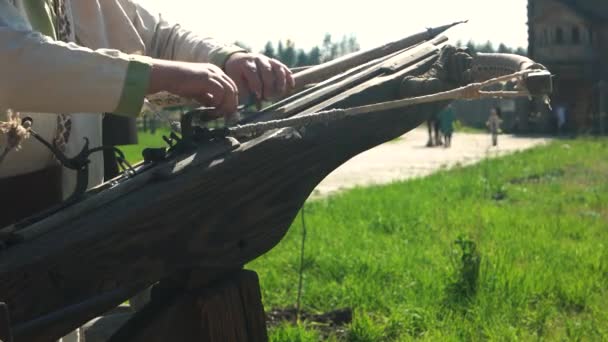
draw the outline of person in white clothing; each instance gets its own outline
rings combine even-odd
[[[260,101],[287,93],[294,84],[290,71],[284,64],[259,54],[253,54],[233,45],[202,37],[175,24],[168,23],[133,0],[0,0],[0,111],[0,122],[7,122],[8,109],[33,118],[33,127],[45,140],[54,142],[70,157],[82,150],[85,136],[93,148],[102,144],[102,113],[111,113],[132,118],[138,115],[146,96],[160,92],[167,92],[215,108],[217,116],[234,114],[240,99],[256,96]],[[3,210],[0,226],[4,226],[60,201],[71,194],[75,185],[75,173],[59,167],[49,150],[33,139],[24,140],[20,151],[6,149],[7,137],[0,134],[0,150],[8,151],[0,163],[0,184],[3,194],[0,204]],[[100,153],[91,156],[89,186],[99,184],[103,179],[103,159]],[[29,196],[22,191],[26,187],[36,189],[37,196]]]

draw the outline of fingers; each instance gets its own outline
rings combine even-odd
[[[238,104],[238,93],[237,88],[233,81],[225,75],[220,74],[216,74],[210,76],[201,92],[197,101],[204,105],[217,108],[215,114],[218,116],[230,114],[236,112]]]
[[[275,78],[272,66],[268,58],[256,58],[256,62],[258,69],[258,74],[262,81],[263,86],[262,97],[263,99],[268,100],[275,96],[276,92],[275,83]]]
[[[258,100],[270,100],[278,96],[286,94],[296,85],[290,70],[283,64],[277,60],[268,58],[262,55],[249,55],[241,61],[239,76],[233,75],[237,80],[243,79],[242,83],[238,81],[240,91],[244,93],[248,92],[254,94]]]
[[[276,83],[276,89],[278,93],[277,95],[284,95],[290,92],[295,86],[295,81],[292,74],[291,70],[286,66],[282,63],[274,59],[270,59],[270,63],[272,66],[275,77]]]
[[[224,112],[224,114],[231,114],[237,111],[238,103],[239,103],[238,96],[238,88],[236,84],[232,79],[222,72],[221,75],[222,80],[225,82],[225,87],[226,92],[224,97],[228,112]]]
[[[290,69],[285,66],[283,67],[286,69],[287,83],[289,86],[289,91],[292,91],[295,87],[296,85],[295,80],[292,73]]]
[[[217,111],[224,110],[223,103],[225,95],[224,91],[225,87],[219,82],[215,79],[210,79],[206,84],[205,89],[200,93],[201,99],[195,99],[205,106],[216,107]]]
[[[285,67],[281,63],[273,59],[270,59],[269,62],[273,71],[275,80],[275,90],[280,94],[286,93],[286,83],[287,77],[286,70],[282,67]]]
[[[263,95],[263,84],[258,73],[258,68],[255,60],[251,59],[246,61],[244,66],[242,74],[246,84],[248,87],[249,92],[255,94],[257,99],[261,100]]]

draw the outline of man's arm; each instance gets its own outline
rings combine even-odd
[[[18,111],[51,113],[110,112],[134,117],[139,113],[145,95],[159,91],[168,91],[180,96],[194,99],[202,104],[217,107],[222,114],[235,112],[236,108],[236,85],[217,67],[210,64],[192,63],[179,63],[125,54],[116,50],[93,50],[76,45],[56,41],[37,32],[32,31],[14,7],[5,0],[0,0],[0,76],[0,106]]]
[[[57,42],[36,32],[15,31],[9,28],[0,26],[0,90],[0,105],[20,111],[59,113],[88,112],[114,112],[126,115],[136,115],[142,103],[149,80],[150,63],[115,51],[94,51],[74,45]]]
[[[234,45],[223,44],[212,38],[205,38],[184,29],[179,25],[166,22],[159,14],[153,14],[134,0],[118,0],[129,15],[134,26],[142,38],[146,47],[148,55],[156,58],[201,63],[211,63],[221,68],[236,84],[241,94],[241,100],[248,98],[250,94],[254,94],[259,99],[269,99],[286,94],[295,85],[290,70],[284,65],[278,61],[259,54],[249,53],[245,50]]]

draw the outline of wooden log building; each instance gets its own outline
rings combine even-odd
[[[528,0],[528,9],[529,45],[528,49],[529,57],[544,65],[556,76],[554,82],[555,91],[552,100],[554,106],[563,105],[567,110],[566,129],[574,132],[595,133],[606,133],[608,129],[608,64],[608,0]],[[555,117],[546,111],[539,124],[543,127],[555,125]]]

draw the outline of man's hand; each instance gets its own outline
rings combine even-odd
[[[295,85],[290,69],[277,60],[269,58],[261,54],[247,53],[242,52],[231,55],[225,64],[225,69],[226,73],[237,85],[239,92],[241,101],[244,102],[248,100],[251,94],[254,94],[257,100],[269,100],[287,94]]]
[[[152,67],[150,82],[147,94],[153,94],[162,91],[166,91],[181,97],[194,100],[204,106],[215,107],[217,110],[216,114],[227,116],[236,112],[238,103],[238,92],[236,84],[217,66],[207,63],[191,63],[160,60],[154,60]]]

